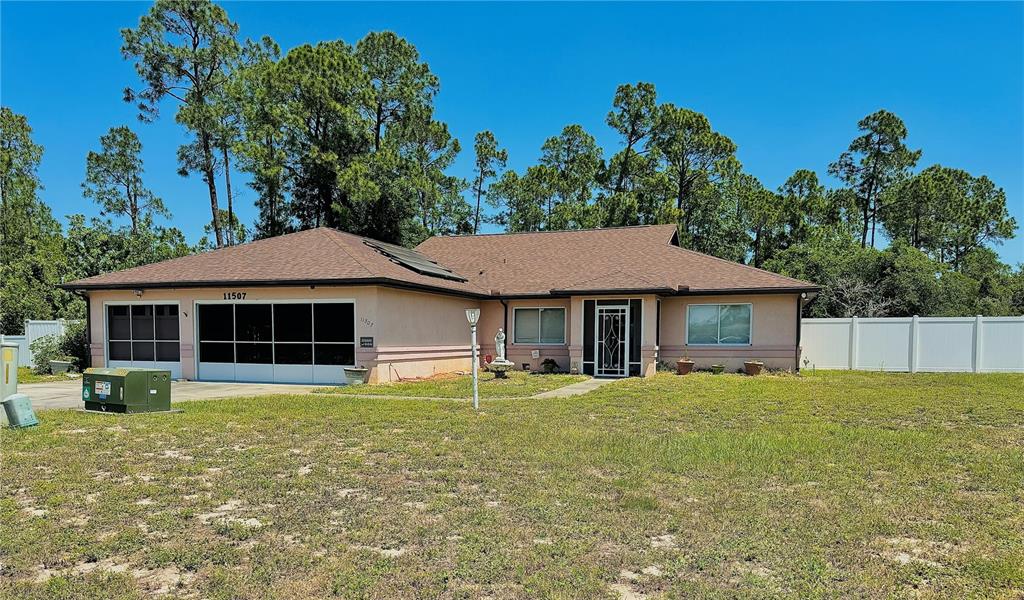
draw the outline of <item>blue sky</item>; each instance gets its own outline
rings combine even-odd
[[[354,43],[369,31],[391,29],[413,42],[441,80],[436,112],[468,150],[477,131],[490,128],[510,154],[510,167],[520,169],[536,161],[542,141],[570,123],[581,123],[610,154],[618,142],[604,122],[617,84],[642,80],[655,83],[660,99],[705,112],[715,128],[734,139],[745,168],[773,189],[798,168],[811,168],[821,175],[856,134],[856,121],[881,107],[897,113],[908,124],[910,146],[925,149],[920,167],[938,163],[987,175],[1006,190],[1011,213],[1024,222],[1024,4],[833,3],[809,4],[633,4],[309,3],[229,2],[224,5],[245,36],[271,35],[285,49],[304,43],[339,38]],[[184,138],[169,109],[156,124],[138,123],[133,108],[121,101],[123,87],[138,84],[132,65],[121,58],[119,28],[135,26],[147,3],[1,3],[0,100],[28,117],[45,152],[40,174],[46,188],[42,195],[58,215],[98,212],[80,193],[86,154],[112,125],[130,124],[143,140],[147,183],[174,212],[173,222],[194,243],[210,217],[205,188],[198,177],[182,178],[176,174],[175,150]],[[1024,234],[998,248],[1005,261],[1024,262]],[[253,191],[242,188],[236,209],[247,223],[255,218]],[[472,153],[464,150],[452,173],[469,177]]]

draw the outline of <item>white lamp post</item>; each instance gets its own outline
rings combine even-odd
[[[473,402],[474,410],[478,410],[479,406],[478,379],[477,331],[477,324],[480,314],[480,308],[471,308],[465,310],[467,320],[471,327],[472,374],[473,390]]]

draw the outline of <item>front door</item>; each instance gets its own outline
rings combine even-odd
[[[628,360],[627,356],[629,345],[628,335],[629,311],[628,303],[620,306],[598,306],[596,312],[597,325],[595,329],[596,367],[595,374],[599,377],[625,377],[628,372]]]

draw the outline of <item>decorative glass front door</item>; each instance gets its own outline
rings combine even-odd
[[[596,376],[613,377],[625,377],[628,372],[628,363],[627,354],[629,346],[628,334],[629,310],[628,304],[621,306],[597,306],[596,316],[597,324],[595,328],[596,338]]]

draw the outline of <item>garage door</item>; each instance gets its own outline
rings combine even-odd
[[[141,367],[171,370],[172,378],[181,378],[178,304],[133,303],[127,304],[107,305],[107,367]]]
[[[342,383],[344,379],[343,367],[355,365],[355,316],[353,302],[321,302],[223,303],[198,304],[198,378],[202,380],[297,383]]]

